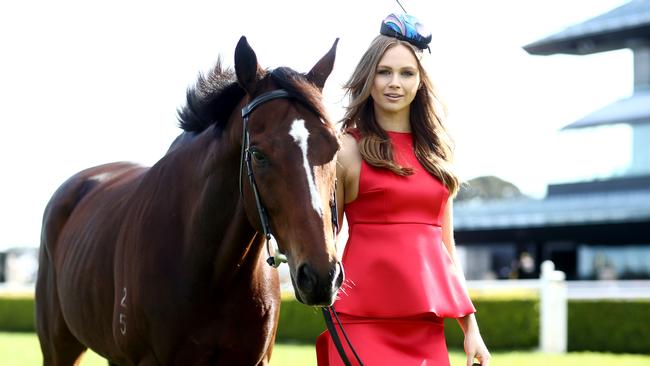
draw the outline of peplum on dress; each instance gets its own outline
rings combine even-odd
[[[342,259],[347,279],[334,306],[355,350],[365,366],[390,365],[411,366],[450,365],[444,334],[443,318],[457,318],[473,313],[475,309],[442,240],[441,226],[449,192],[441,182],[426,171],[415,157],[411,133],[388,132],[396,161],[400,164],[414,168],[414,175],[402,177],[386,169],[373,167],[363,160],[359,180],[359,193],[355,200],[345,205],[344,211],[348,222],[349,235]],[[332,365],[343,365],[329,334],[327,330],[318,337],[316,347],[319,366]],[[339,335],[353,365],[357,364],[339,330]]]

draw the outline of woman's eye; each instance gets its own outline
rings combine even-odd
[[[412,71],[406,71],[402,72],[402,75],[405,76],[413,76],[414,74],[414,72]]]
[[[379,70],[378,73],[380,75],[389,75],[390,73],[390,71],[388,70],[382,69],[384,70]]]

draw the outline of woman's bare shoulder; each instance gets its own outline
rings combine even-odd
[[[343,202],[348,203],[356,199],[358,192],[359,179],[362,163],[362,159],[356,138],[352,135],[348,133],[344,133],[341,137],[341,147],[337,157],[337,177],[342,184],[339,185],[340,193],[340,197],[344,200]]]
[[[361,162],[361,156],[359,152],[358,143],[355,137],[349,133],[344,133],[341,137],[341,148],[338,154],[338,160],[345,166],[349,166],[352,164]]]

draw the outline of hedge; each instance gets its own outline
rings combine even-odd
[[[591,351],[606,350],[618,353],[641,353],[650,354],[650,301],[646,300],[620,301],[582,300],[580,301],[570,301],[568,308],[568,350],[573,351]]]
[[[530,349],[538,347],[539,331],[539,302],[535,299],[516,299],[512,300],[496,299],[475,299],[473,302],[477,310],[476,316],[482,336],[490,349],[498,350],[511,349]],[[461,329],[456,319],[445,319],[445,331],[448,347],[462,349],[464,337]]]
[[[291,298],[283,298],[280,316],[276,338],[280,341],[285,341],[305,343],[315,342],[317,336],[326,328],[320,308],[308,307]]]
[[[568,312],[568,350],[573,351],[591,351],[629,353],[650,353],[650,300],[621,301],[617,300],[570,300]],[[474,303],[478,311],[477,318],[484,339],[491,350],[532,349],[538,347],[539,324],[539,301],[534,298],[527,299],[477,298]],[[283,298],[277,337],[277,341],[286,342],[314,343],[316,338],[325,328],[320,310],[302,305],[292,298]],[[27,332],[34,332],[34,302],[31,296],[21,297],[0,297],[0,331]],[[463,342],[462,332],[455,319],[445,319],[445,331],[448,347],[457,349],[462,348]]]
[[[27,296],[18,296],[0,297],[0,331],[23,332],[35,332],[34,305],[34,300],[32,296],[25,295]]]
[[[528,349],[537,347],[539,330],[538,312],[538,302],[532,299],[528,300],[519,299],[510,301],[500,300],[477,300],[473,302],[478,309],[477,317],[482,334],[491,349]],[[277,336],[277,340],[313,343],[318,335],[326,328],[320,311],[305,306],[293,300],[288,299],[283,301]],[[463,334],[460,327],[455,319],[445,319],[445,332],[449,348],[463,348]]]

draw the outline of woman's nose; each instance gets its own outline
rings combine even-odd
[[[388,86],[392,88],[398,88],[400,85],[399,80],[399,76],[396,74],[395,74],[390,78]]]

